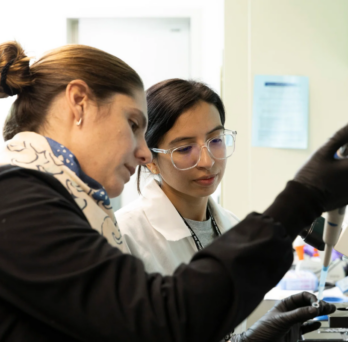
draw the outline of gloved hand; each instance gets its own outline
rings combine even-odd
[[[348,143],[348,125],[337,132],[328,142],[315,152],[307,162],[296,174],[294,180],[316,191],[319,196],[318,198],[325,212],[347,205],[348,201],[348,159],[338,160],[334,158],[336,151],[342,146]]]
[[[307,292],[303,292],[289,297],[281,301],[277,304],[258,321],[245,332],[239,335],[233,335],[231,342],[280,342],[289,341],[297,342],[303,334],[316,330],[320,327],[321,323],[317,321],[314,322],[304,323],[308,320],[318,316],[333,313],[336,309],[334,305],[321,301],[319,309],[310,305],[317,300],[316,296]]]

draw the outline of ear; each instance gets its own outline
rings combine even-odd
[[[67,85],[65,94],[68,105],[71,111],[73,116],[73,120],[75,121],[77,125],[80,125],[84,117],[83,117],[87,107],[88,102],[90,98],[90,91],[88,85],[84,81],[80,80],[73,80]]]
[[[159,174],[160,172],[158,168],[154,162],[153,162],[146,164],[146,166],[152,174]]]

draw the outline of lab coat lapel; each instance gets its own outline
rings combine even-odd
[[[142,206],[145,214],[151,226],[164,236],[168,241],[176,241],[191,236],[191,234],[176,209],[162,190],[156,181],[153,178],[144,188],[142,191]]]

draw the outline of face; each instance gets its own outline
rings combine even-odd
[[[110,197],[115,197],[121,194],[124,184],[128,182],[136,167],[141,164],[145,164],[151,161],[151,154],[146,144],[144,136],[147,125],[147,117],[146,100],[144,92],[139,90],[135,92],[133,97],[121,94],[116,94],[107,104],[99,106],[88,106],[83,115],[82,127],[74,133],[73,151],[80,163],[82,170],[88,175],[103,185]]]
[[[162,188],[183,195],[191,197],[205,197],[210,195],[215,191],[223,176],[226,164],[226,159],[222,160],[214,160],[209,153],[206,147],[201,150],[201,157],[199,163],[192,169],[182,171],[175,168],[172,163],[170,154],[158,154],[154,161],[162,179],[163,183]],[[174,125],[163,137],[158,146],[161,149],[168,149],[186,145],[192,143],[196,143],[200,146],[204,145],[207,140],[216,136],[223,131],[222,125],[219,113],[215,106],[202,101],[194,107],[183,113],[176,121]]]

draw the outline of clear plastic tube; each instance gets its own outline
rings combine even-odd
[[[323,293],[325,286],[327,276],[329,267],[327,266],[328,267],[323,266],[322,269],[320,279],[319,286],[318,301],[322,300],[323,296]]]

